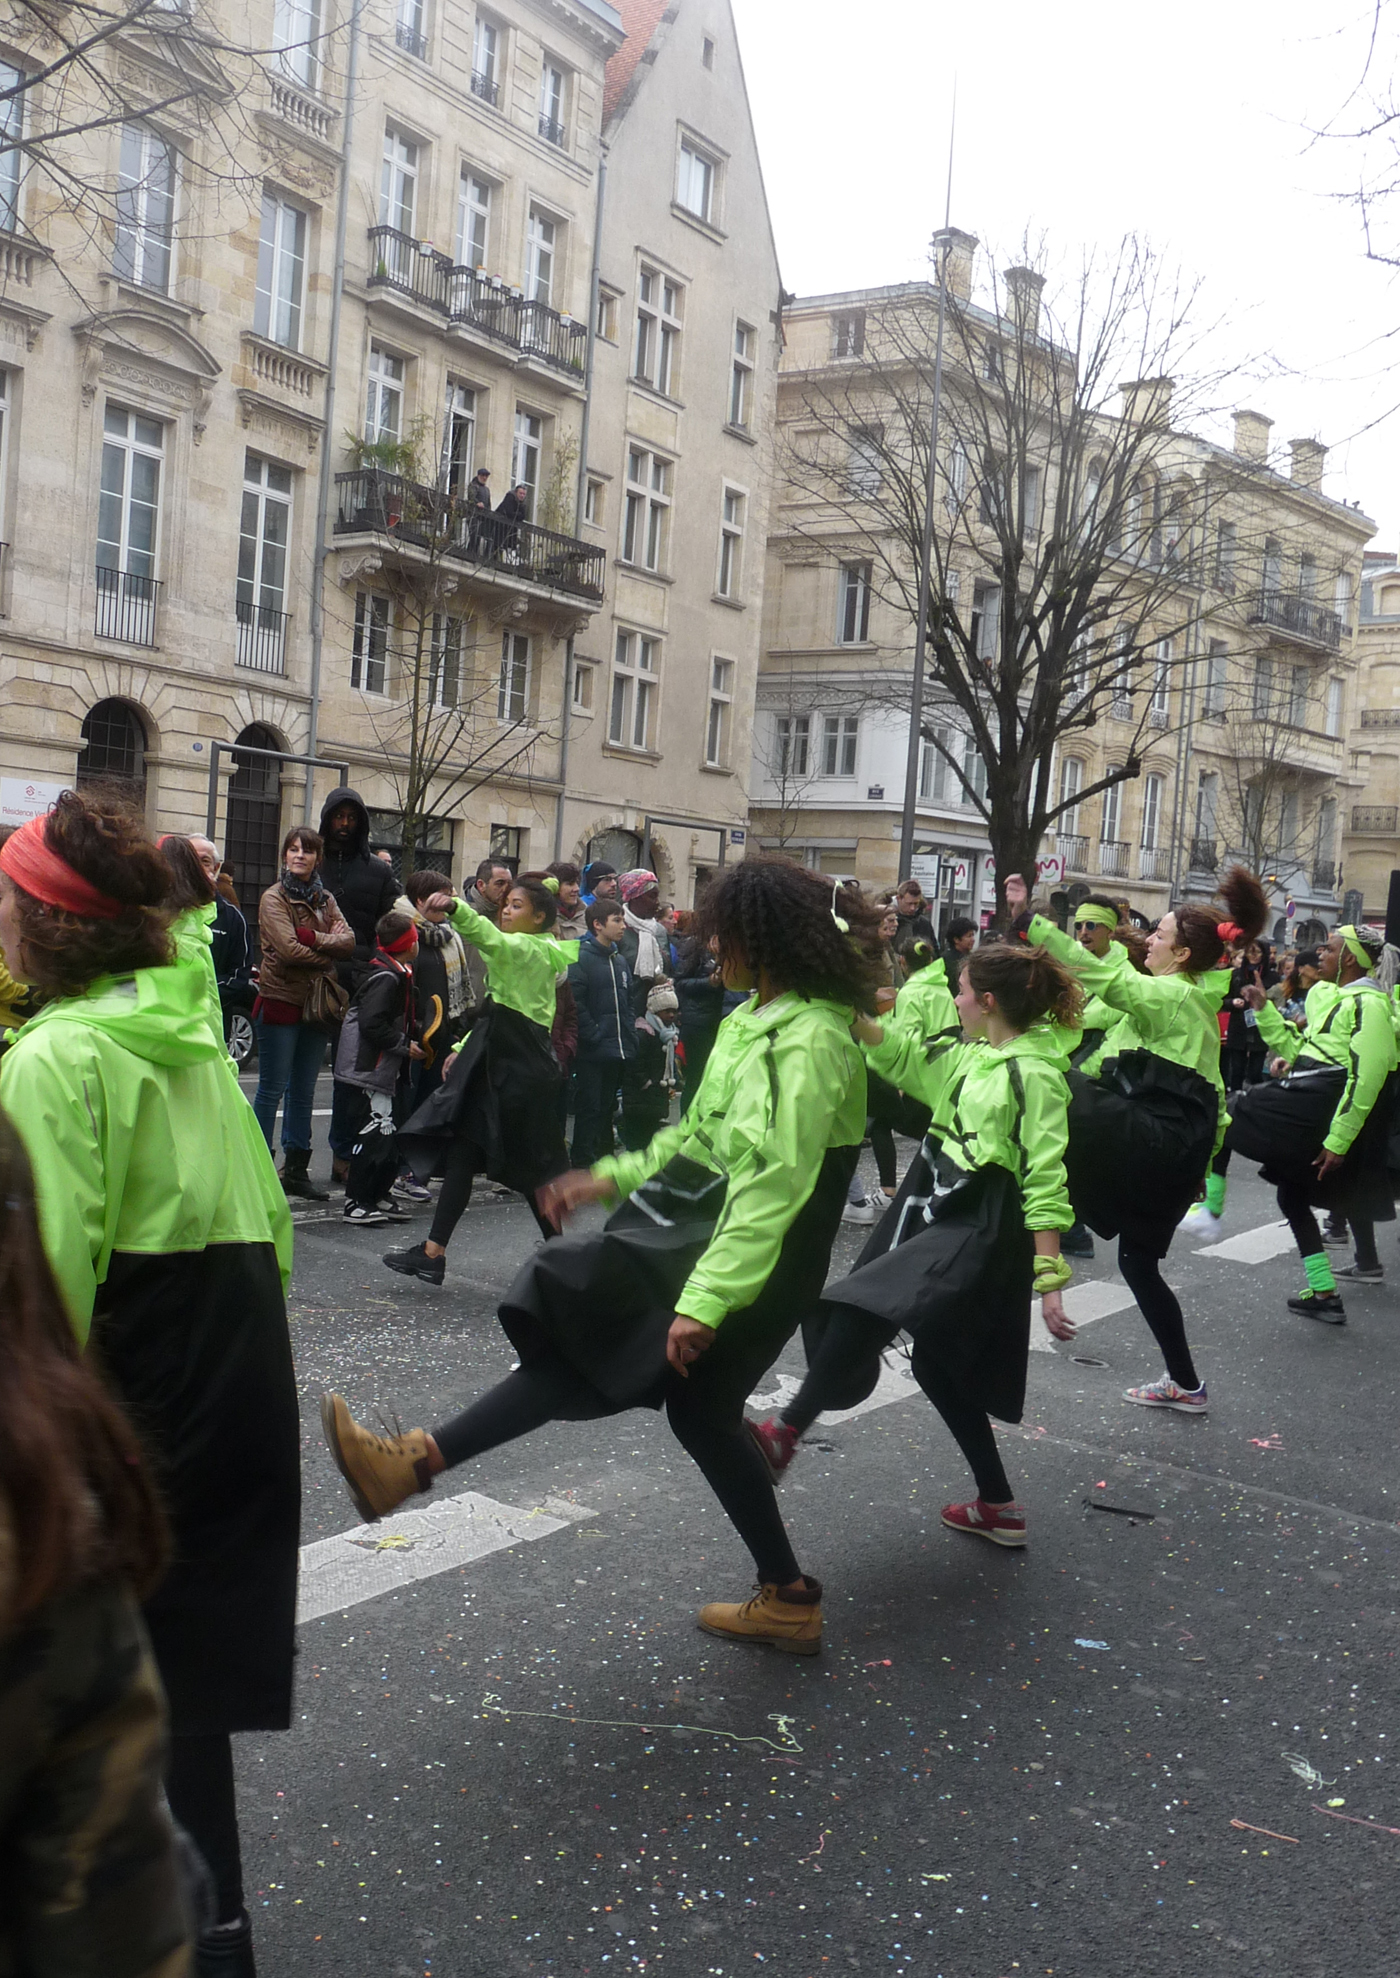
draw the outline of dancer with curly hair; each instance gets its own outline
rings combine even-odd
[[[602,1233],[548,1242],[523,1269],[500,1307],[500,1321],[521,1357],[517,1371],[437,1429],[381,1438],[355,1421],[341,1396],[324,1396],[322,1411],[328,1442],[362,1516],[374,1520],[430,1486],[434,1476],[558,1419],[595,1419],[635,1406],[661,1407],[753,1556],[761,1591],[752,1601],[705,1606],[698,1625],[716,1635],[814,1655],[821,1643],[821,1585],[801,1572],[761,1457],[744,1429],[743,1407],[819,1294],[865,1126],[865,1068],[849,1033],[854,1014],[871,1011],[879,975],[878,917],[854,891],[843,891],[780,859],[752,858],[720,875],[700,911],[700,938],[713,941],[726,987],[751,993],[722,1023],[702,1083],[680,1123],[657,1134],[648,1147],[560,1177],[543,1194],[561,1219],[585,1202],[619,1202]]]

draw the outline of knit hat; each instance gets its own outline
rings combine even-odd
[[[659,890],[659,882],[655,873],[645,868],[635,868],[621,875],[619,881],[619,892],[624,903],[628,903],[637,897],[653,890]]]
[[[597,881],[602,878],[616,877],[616,868],[605,861],[597,860],[586,864],[581,875],[583,891],[591,892],[595,889]]]

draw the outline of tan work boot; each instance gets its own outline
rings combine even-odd
[[[711,1603],[701,1609],[697,1624],[703,1631],[731,1640],[752,1642],[795,1654],[814,1655],[820,1651],[822,1634],[821,1583],[806,1577],[803,1593],[780,1590],[775,1584],[763,1584],[758,1594],[741,1604]]]
[[[431,1489],[427,1439],[424,1430],[415,1429],[390,1437],[375,1434],[354,1420],[342,1396],[328,1392],[321,1399],[321,1423],[331,1454],[350,1491],[356,1507],[364,1522],[374,1522],[413,1495]]]

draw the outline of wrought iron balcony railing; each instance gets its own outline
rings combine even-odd
[[[290,614],[248,600],[237,599],[235,604],[237,635],[235,663],[240,667],[282,677],[286,671],[286,644]]]
[[[486,72],[473,71],[470,80],[470,88],[473,95],[494,107],[498,106],[499,92],[499,85],[492,75]]]
[[[540,113],[538,120],[539,135],[547,141],[559,147],[565,146],[566,130],[564,124],[551,118],[544,113]]]
[[[426,60],[428,48],[427,37],[411,25],[403,21],[397,21],[395,31],[395,39],[398,47],[420,60]]]
[[[1354,806],[1351,815],[1351,830],[1353,834],[1376,835],[1390,835],[1395,833],[1400,819],[1400,806]]]
[[[156,612],[161,583],[153,578],[102,566],[96,568],[96,606],[94,631],[97,637],[146,646],[155,646]]]
[[[1283,632],[1305,643],[1334,651],[1339,650],[1341,638],[1341,618],[1336,612],[1320,605],[1312,598],[1267,587],[1261,592],[1251,621]]]
[[[1086,872],[1088,868],[1088,835],[1069,833],[1060,833],[1057,837],[1057,844],[1064,857],[1066,871]]]
[[[1098,847],[1099,868],[1102,875],[1125,879],[1128,875],[1130,847],[1126,841],[1101,840]]]
[[[1164,882],[1171,878],[1171,853],[1167,847],[1143,847],[1140,852],[1140,877],[1143,881]]]
[[[587,344],[586,325],[468,266],[453,263],[449,257],[397,228],[378,226],[369,229],[371,260],[370,285],[390,288],[460,325],[565,371],[583,375]]]

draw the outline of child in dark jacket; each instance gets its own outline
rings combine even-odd
[[[567,972],[577,1012],[578,1048],[575,1066],[575,1123],[571,1159],[575,1169],[613,1154],[613,1122],[625,1065],[635,1058],[638,1046],[633,1001],[633,978],[618,946],[626,925],[620,901],[600,897],[585,908],[587,932],[580,944],[579,957]]]
[[[415,1002],[413,967],[418,951],[418,928],[407,914],[392,911],[377,921],[376,944],[366,973],[351,1000],[336,1055],[336,1080],[358,1087],[360,1100],[346,1189],[345,1220],[372,1226],[405,1218],[387,1199],[400,1165],[394,1129],[396,1102],[406,1099],[411,1065],[424,1057]]]

